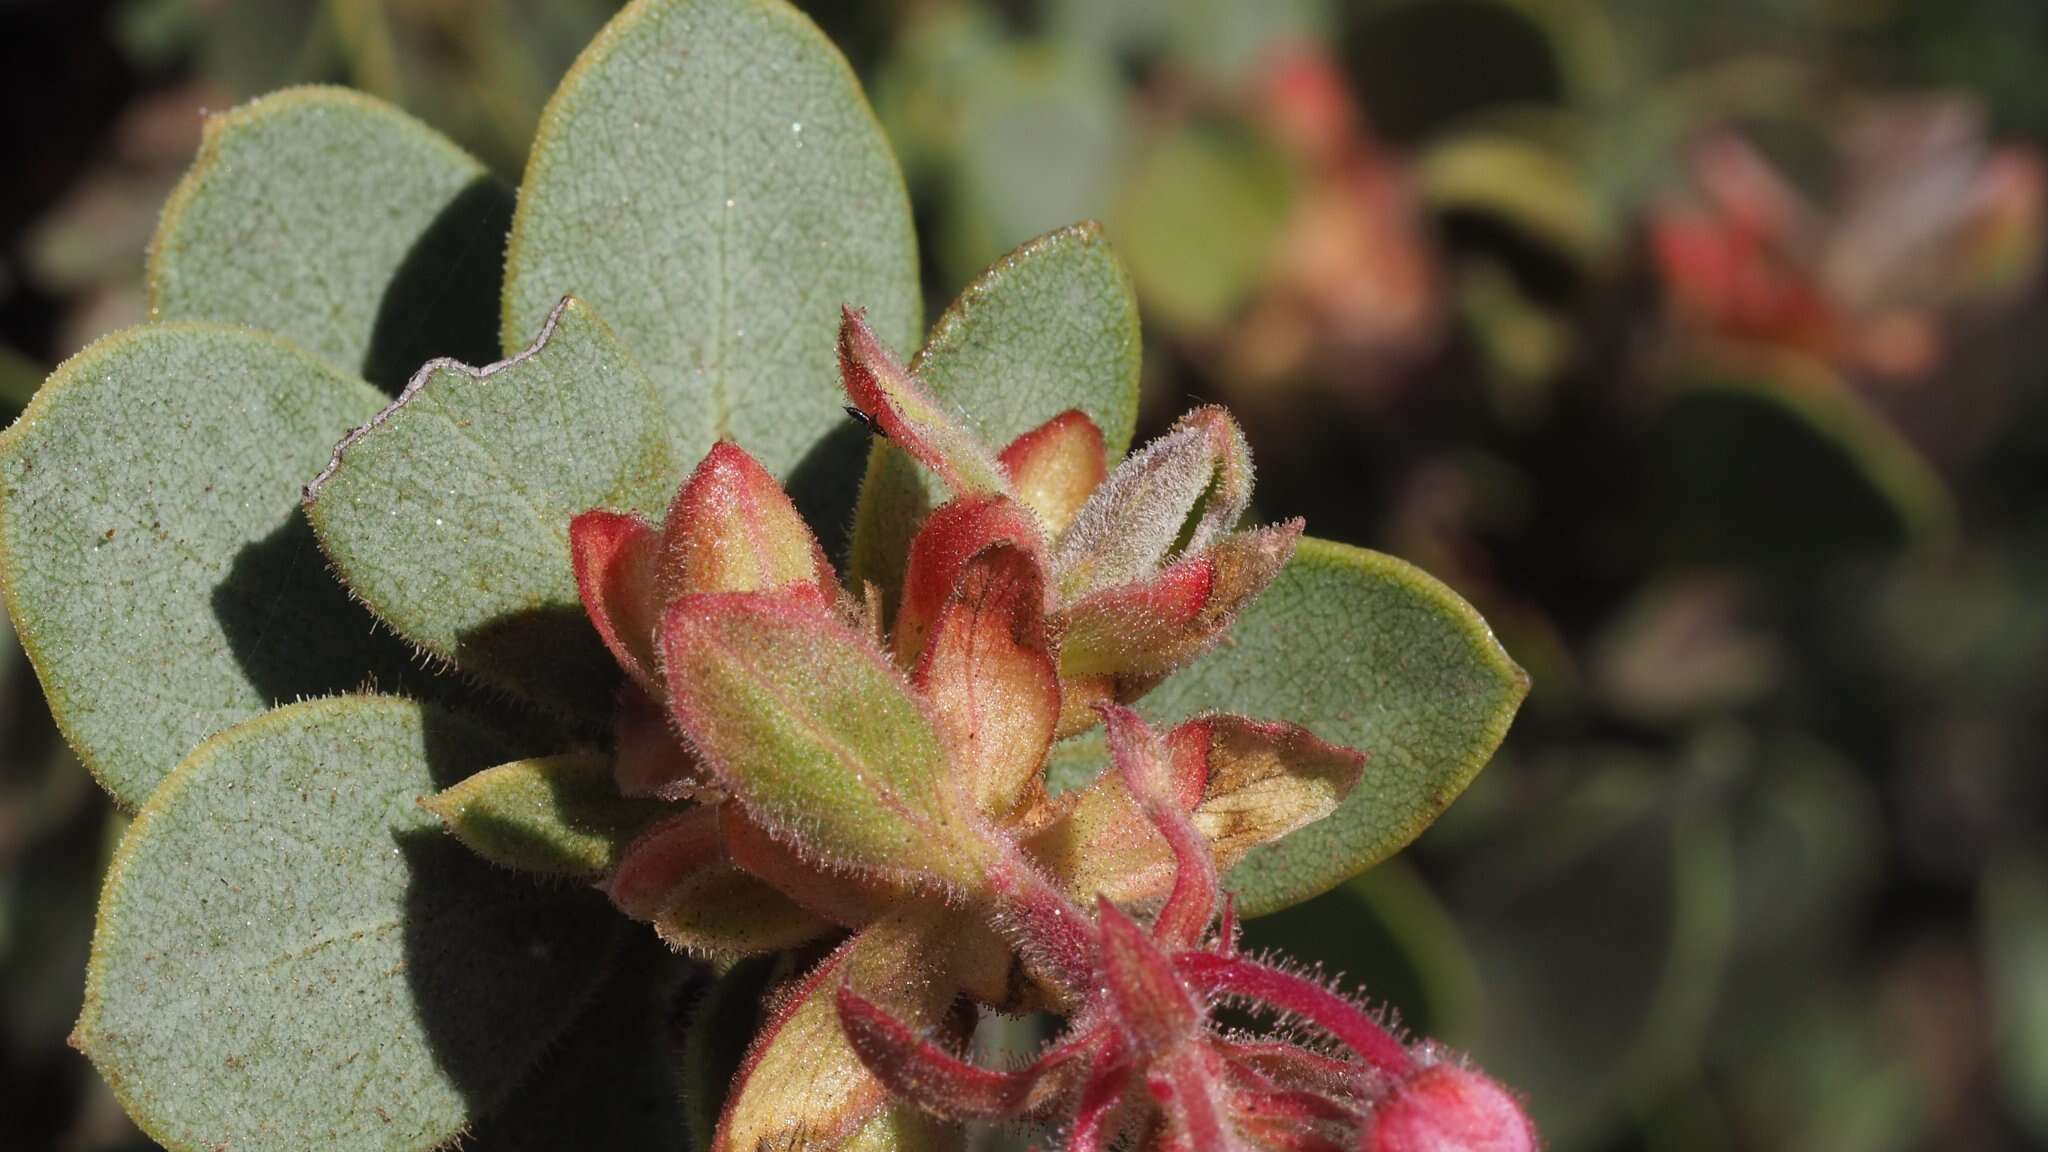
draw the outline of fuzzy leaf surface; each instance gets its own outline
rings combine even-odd
[[[878,334],[898,348],[915,344],[922,312],[914,233],[901,173],[848,64],[809,19],[777,0],[639,0],[614,19],[583,54],[545,110],[525,176],[508,255],[502,327],[509,351],[564,293],[577,293],[604,313],[659,386],[689,459],[697,458],[717,435],[734,438],[794,488],[805,465],[821,466],[820,441],[829,433],[856,437],[835,394],[834,340],[842,304],[864,307]]]
[[[666,804],[622,798],[614,782],[611,757],[585,753],[518,760],[488,768],[422,801],[463,843],[485,859],[516,870],[589,879],[601,876],[616,864],[627,843],[670,809]]]
[[[736,868],[726,847],[729,837],[721,836],[722,806],[688,808],[661,822],[626,848],[617,868],[602,886],[618,908],[633,918],[651,923],[658,935],[676,950],[717,963],[798,946],[827,932],[830,926],[754,875]]]
[[[392,106],[346,89],[309,87],[282,91],[210,119],[196,162],[168,201],[149,256],[152,319],[230,322],[276,333],[338,366],[394,391],[424,361],[445,354],[480,364],[494,358],[504,239],[512,218],[514,195],[462,149]]]
[[[1232,626],[1229,640],[1155,689],[1140,709],[1152,717],[1178,717],[1217,708],[1262,720],[1299,724],[1327,743],[1364,752],[1370,765],[1332,815],[1251,852],[1225,876],[1248,916],[1273,911],[1316,895],[1393,854],[1426,828],[1491,759],[1527,689],[1527,680],[1475,611],[1448,588],[1404,561],[1333,542],[1303,537],[1290,564]]]
[[[339,697],[281,708],[207,741],[170,776],[133,822],[109,870],[87,980],[86,1004],[74,1037],[145,1132],[173,1152],[230,1147],[245,1152],[333,1147],[418,1151],[443,1145],[504,1097],[568,1026],[603,975],[622,924],[594,893],[543,889],[475,858],[414,801],[505,754],[494,738],[447,714],[393,698]]]
[[[333,581],[297,505],[300,486],[322,465],[337,437],[378,410],[382,395],[272,337],[213,325],[167,324],[130,329],[98,341],[60,367],[0,442],[0,586],[59,726],[91,771],[125,806],[136,807],[201,739],[284,701],[348,689],[373,678],[388,685],[406,671],[406,656]]]
[[[977,879],[975,853],[982,845],[964,822],[965,801],[955,795],[940,739],[901,675],[885,657],[823,604],[773,593],[690,596],[678,601],[664,621],[663,642],[674,719],[717,776],[760,824],[804,849],[847,868],[972,887]]]
[[[864,1067],[843,1031],[835,1004],[839,987],[846,985],[919,1027],[937,1026],[957,989],[948,972],[931,964],[933,922],[927,912],[901,910],[859,933],[781,993],[755,1039],[735,1079],[711,1147],[713,1152],[742,1152],[815,1146],[890,1149],[930,1147],[920,1142],[901,1143],[889,1137],[896,1122],[882,1119],[890,1113],[887,1091]]]
[[[979,276],[943,314],[910,367],[934,397],[962,416],[984,445],[996,450],[1070,408],[1085,412],[1101,431],[1109,458],[1121,457],[1135,429],[1141,350],[1138,314],[1130,283],[1097,226],[1083,223],[1048,234],[1017,249]],[[910,541],[923,516],[946,497],[938,481],[895,445],[878,441],[871,450],[855,523],[852,560],[854,586],[869,579],[884,591],[884,603],[894,606]]]
[[[569,532],[575,516],[597,506],[659,514],[682,472],[653,387],[592,310],[566,298],[526,353],[480,370],[445,361],[424,367],[397,400],[335,449],[331,466],[307,488],[306,509],[325,549],[351,590],[409,641],[469,672],[568,714],[601,716],[608,713],[618,668],[586,618],[572,567]]]

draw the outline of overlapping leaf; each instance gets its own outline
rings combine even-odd
[[[273,332],[338,366],[394,391],[425,360],[444,355],[481,363],[493,358],[503,243],[513,212],[513,193],[458,147],[390,105],[342,88],[299,88],[276,93],[210,120],[198,158],[168,203],[152,247],[149,274],[153,319],[229,322]]]
[[[690,596],[678,601],[665,619],[662,638],[673,716],[715,774],[757,820],[779,836],[839,866],[972,889],[979,879],[981,843],[968,826],[940,739],[896,668],[828,608],[806,598],[756,593]]]
[[[1128,280],[1096,226],[1083,224],[1051,233],[1012,252],[969,286],[940,319],[910,368],[935,397],[987,445],[1000,446],[1072,408],[1086,413],[1100,430],[1110,457],[1119,456],[1129,444],[1135,424],[1140,352],[1137,310]],[[852,559],[853,581],[872,580],[884,591],[884,602],[893,608],[911,538],[923,516],[945,498],[937,483],[895,446],[880,442],[872,449],[855,527]]]
[[[627,843],[661,816],[665,806],[621,797],[614,782],[611,758],[594,754],[569,754],[508,762],[486,769],[422,801],[465,844],[486,860],[523,871],[594,879],[614,867]]]
[[[1492,756],[1527,689],[1527,676],[1509,659],[1480,617],[1450,590],[1401,560],[1307,537],[1271,587],[1232,625],[1231,641],[1167,680],[1143,702],[1147,714],[1170,718],[1213,708],[1300,725],[1329,743],[1366,752],[1370,763],[1359,784],[1332,815],[1248,856],[1225,877],[1249,915],[1275,910],[1326,890],[1407,845],[1458,795]]]
[[[640,0],[615,19],[584,53],[544,112],[523,184],[508,256],[502,326],[507,349],[519,346],[561,294],[576,293],[602,312],[650,372],[691,459],[711,440],[693,422],[711,413],[713,434],[734,437],[786,481],[806,465],[822,436],[847,424],[832,391],[832,338],[842,304],[862,305],[882,339],[898,347],[914,343],[922,313],[913,230],[902,177],[851,70],[830,42],[794,7],[771,0]]]
[[[447,836],[415,800],[506,754],[492,737],[447,714],[391,698],[341,697],[283,708],[213,738],[186,760],[143,809],[117,852],[103,895],[83,1014],[75,1036],[144,1130],[171,1150],[349,1148],[419,1151],[444,1144],[504,1097],[565,1029],[603,973],[622,926],[593,894],[571,890],[551,894],[477,859]]]
[[[298,491],[349,427],[370,417],[383,401],[376,391],[273,338],[240,329],[173,323],[127,330],[98,342],[62,366],[0,441],[0,587],[61,729],[102,783],[128,806],[140,805],[169,770],[204,737],[297,697],[348,689],[370,679],[392,686],[406,670],[406,657],[334,583],[297,508]]]
[[[333,462],[307,489],[306,508],[323,546],[351,590],[410,641],[466,670],[568,713],[608,714],[617,667],[587,623],[570,563],[569,526],[575,515],[595,506],[658,512],[682,472],[653,385],[589,308],[565,298],[526,353],[478,370],[443,360],[424,367],[397,400],[334,450]]]

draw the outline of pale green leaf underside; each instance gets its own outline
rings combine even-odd
[[[513,194],[456,145],[389,105],[344,89],[298,87],[269,96],[210,120],[200,154],[167,205],[152,248],[149,275],[153,319],[236,323],[276,333],[341,367],[394,390],[424,361],[446,355],[481,362],[494,358],[504,242],[513,209]]]
[[[623,924],[590,892],[543,889],[473,858],[415,800],[506,753],[485,733],[435,710],[392,698],[342,697],[285,707],[213,738],[180,765],[132,824],[109,870],[76,1038],[143,1130],[169,1149],[301,1150],[311,1148],[421,1150],[442,1145],[501,1099],[565,1029],[604,973]]]
[[[1216,710],[1305,725],[1324,740],[1363,751],[1368,758],[1359,784],[1334,814],[1246,857],[1227,878],[1249,916],[1272,911],[1320,893],[1397,852],[1432,822],[1492,757],[1527,689],[1527,677],[1509,658],[1480,617],[1450,590],[1404,561],[1331,542],[1306,537],[1278,579],[1237,621],[1226,644],[1158,687],[1141,706],[1154,717],[1177,719],[1199,711]]]
[[[911,367],[938,398],[993,450],[1070,408],[1085,411],[1102,431],[1110,462],[1120,458],[1131,441],[1136,419],[1141,352],[1138,311],[1130,283],[1097,226],[1085,223],[1057,231],[1020,247],[977,277],[941,317]],[[880,440],[872,450],[856,522],[852,565],[855,587],[862,580],[875,581],[892,609],[911,535],[927,511],[947,497],[941,485],[898,448]]]
[[[137,806],[199,740],[287,700],[353,688],[372,676],[388,684],[406,670],[406,654],[334,582],[297,506],[301,485],[324,463],[336,439],[383,404],[381,394],[271,337],[241,329],[172,323],[131,329],[99,341],[59,368],[21,418],[0,440],[0,587],[61,729],[97,777],[124,805]]]
[[[621,797],[614,779],[610,755],[579,753],[513,761],[481,771],[424,802],[461,841],[487,860],[519,870],[594,880],[609,871],[630,839],[672,809],[669,805]]]
[[[306,507],[321,543],[350,588],[382,618],[418,646],[478,676],[569,714],[606,713],[618,670],[584,615],[571,567],[568,532],[574,516],[597,507],[659,513],[682,475],[653,386],[591,310],[571,299],[563,302],[533,346],[516,358],[479,370],[444,361],[426,367],[397,400],[334,451],[333,463],[308,490]]]
[[[848,425],[837,397],[834,343],[841,305],[860,306],[882,339],[900,348],[915,340],[922,314],[914,235],[902,176],[849,66],[808,19],[778,0],[640,0],[615,19],[583,54],[543,116],[521,192],[508,261],[502,327],[507,346],[522,340],[560,296],[574,293],[601,311],[655,380],[692,460],[710,447],[696,414],[712,413],[715,433],[733,438],[795,488],[824,436]]]

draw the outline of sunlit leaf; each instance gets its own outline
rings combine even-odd
[[[449,715],[391,698],[341,697],[278,709],[205,742],[156,792],[129,829],[107,877],[77,1039],[143,1130],[173,1150],[341,1147],[419,1151],[443,1145],[503,1099],[560,1036],[601,978],[624,925],[593,893],[545,889],[477,859],[415,801],[506,754],[491,737]]]

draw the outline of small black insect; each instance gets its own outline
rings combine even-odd
[[[842,407],[847,415],[863,426],[873,435],[882,439],[889,439],[888,433],[872,416],[855,406],[848,405]]]

